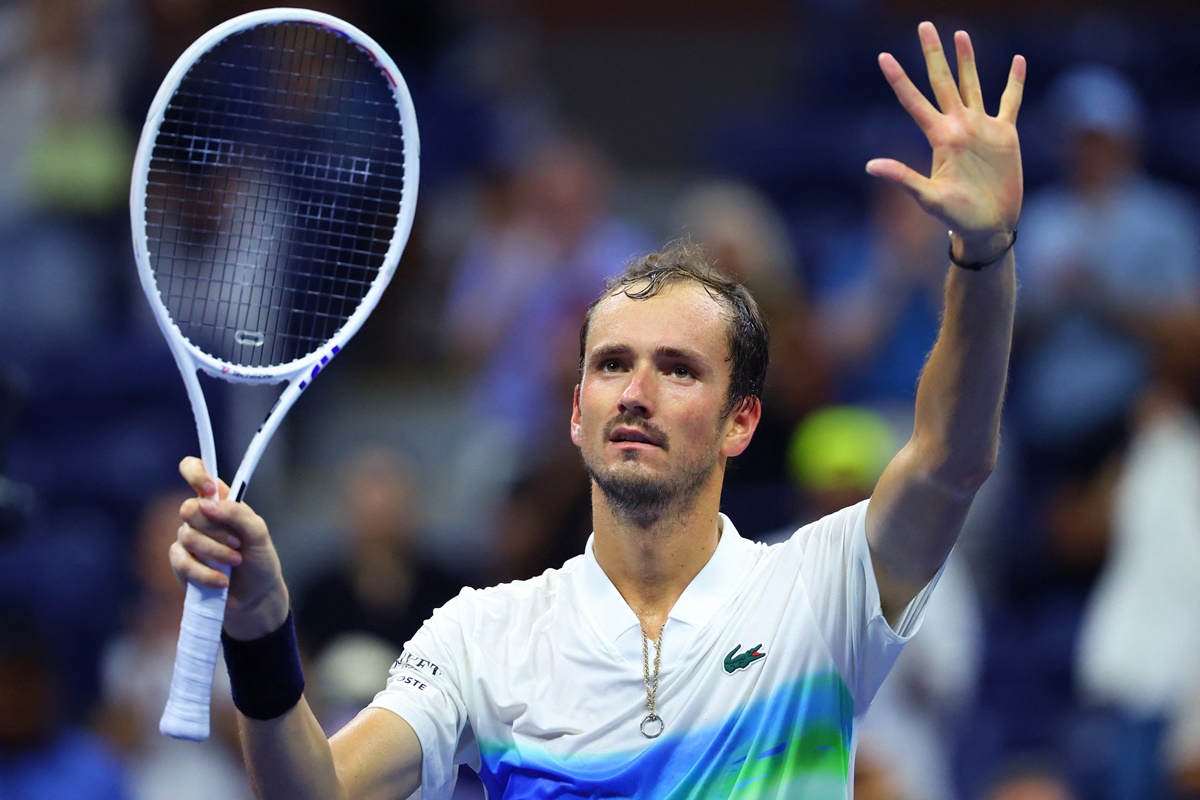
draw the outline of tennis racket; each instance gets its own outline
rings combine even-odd
[[[411,229],[417,196],[419,143],[414,112],[405,82],[388,54],[360,30],[334,17],[302,9],[269,9],[239,16],[214,28],[189,47],[170,70],[150,107],[133,168],[130,205],[134,249],[142,285],[181,372],[196,421],[202,458],[210,475],[217,476],[216,443],[198,372],[240,383],[287,383],[251,442],[230,485],[230,496],[240,500],[268,442],[297,398],[363,324],[394,273]],[[227,593],[188,586],[171,689],[159,729],[176,738],[207,739],[211,690]]]

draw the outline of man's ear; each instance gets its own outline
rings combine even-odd
[[[721,445],[721,453],[727,457],[734,457],[740,455],[749,444],[761,418],[762,409],[760,397],[746,397],[741,400],[726,419],[727,429]]]
[[[581,446],[581,427],[580,394],[581,388],[578,383],[574,388],[571,420],[570,425],[570,433],[572,442],[577,446]]]

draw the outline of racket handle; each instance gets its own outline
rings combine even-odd
[[[170,693],[159,725],[161,733],[180,739],[203,741],[209,737],[211,694],[226,604],[228,589],[211,589],[189,582],[187,589]],[[229,566],[209,564],[229,576]]]

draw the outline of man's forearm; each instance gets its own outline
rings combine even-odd
[[[247,771],[257,797],[293,800],[339,800],[346,797],[337,775],[329,743],[307,701],[303,697],[296,706],[281,716],[267,721],[251,719],[239,713],[238,718],[240,738]]]
[[[977,273],[952,267],[946,285],[946,302],[941,331],[923,371],[918,388],[913,436],[881,476],[868,509],[867,530],[883,607],[889,621],[895,622],[903,608],[939,569],[956,541],[976,492],[993,468],[997,456],[1000,412],[1005,386],[1012,332],[1016,282],[1012,255]]]
[[[1012,341],[1016,291],[1015,264],[1011,249],[1000,261],[975,273],[952,266],[946,284],[944,316],[939,336],[922,373],[917,394],[913,441],[914,455],[932,481],[951,491],[972,495],[993,468],[998,448],[1000,418]]]

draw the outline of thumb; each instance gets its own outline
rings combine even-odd
[[[229,493],[229,486],[223,481],[213,478],[202,460],[194,456],[190,456],[183,459],[179,465],[179,473],[196,492],[199,497],[204,498],[225,499]]]
[[[928,208],[927,193],[930,182],[928,178],[900,162],[890,158],[876,158],[867,162],[866,169],[868,174],[890,181],[902,189],[916,200],[924,208]]]

